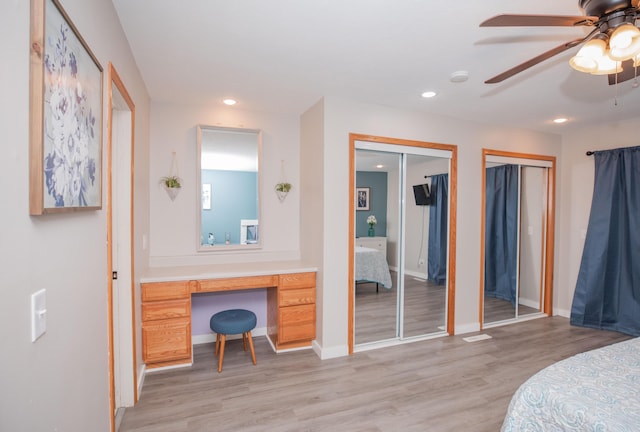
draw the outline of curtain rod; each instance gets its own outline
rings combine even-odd
[[[586,154],[588,156],[590,156],[594,154],[594,151],[587,151]]]
[[[430,175],[426,175],[424,176],[425,180],[427,178],[433,177],[431,176],[442,175],[448,174],[448,172],[444,172],[446,173],[436,174]]]

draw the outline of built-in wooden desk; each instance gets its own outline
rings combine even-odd
[[[267,335],[276,351],[310,346],[315,336],[316,268],[303,265],[299,262],[278,262],[274,263],[253,263],[221,265],[162,268],[152,269],[141,281],[142,311],[142,343],[143,359],[148,369],[192,363],[191,318],[191,295],[195,293],[215,292],[267,288]]]

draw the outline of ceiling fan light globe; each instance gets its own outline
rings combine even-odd
[[[633,43],[634,39],[640,38],[640,30],[632,24],[627,23],[617,27],[611,35],[609,44],[611,49],[624,49],[628,47]]]
[[[588,73],[592,73],[597,70],[598,64],[594,59],[584,56],[576,55],[570,59],[570,66],[574,69],[581,72]]]
[[[640,52],[640,36],[633,39],[630,45],[624,48],[617,48],[611,47],[609,54],[610,58],[617,61],[623,61],[635,58]]]
[[[597,67],[595,71],[591,72],[591,74],[596,75],[605,75],[617,73],[621,73],[623,69],[621,63],[612,59],[607,56],[604,56],[597,61]]]
[[[595,60],[605,55],[606,48],[606,44],[605,40],[598,38],[594,38],[585,43],[580,49],[577,54],[577,56],[586,57]]]

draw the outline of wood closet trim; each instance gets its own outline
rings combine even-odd
[[[131,320],[132,324],[132,341],[134,389],[134,403],[138,402],[137,369],[135,297],[134,258],[134,247],[133,243],[134,235],[134,192],[135,118],[135,105],[123,82],[112,63],[108,63],[108,69],[107,92],[108,96],[107,139],[107,184],[109,188],[107,195],[107,264],[108,296],[108,320],[109,380],[109,415],[111,432],[115,432],[115,393],[114,360],[113,308],[113,282],[112,278],[113,270],[112,248],[113,242],[113,224],[112,220],[113,214],[112,189],[113,165],[112,155],[113,121],[113,100],[112,87],[115,86],[125,101],[131,114],[131,165],[130,169],[131,177],[130,209],[131,233],[132,244],[130,246],[131,265],[130,272],[132,280],[131,294],[132,314]]]
[[[348,336],[349,355],[353,353],[354,347],[354,301],[355,289],[354,262],[355,230],[354,222],[355,202],[355,141],[362,141],[442,150],[451,151],[450,168],[450,177],[449,212],[450,216],[448,254],[448,267],[447,272],[448,290],[447,319],[446,330],[449,335],[453,335],[455,330],[455,296],[457,215],[457,146],[455,145],[377,136],[361,134],[349,133],[349,166],[350,170],[349,183],[349,242],[348,251],[349,255],[348,272]]]
[[[555,190],[556,168],[556,157],[543,155],[487,149],[482,148],[481,185],[481,228],[480,251],[480,280],[479,303],[479,319],[480,329],[483,330],[484,320],[484,277],[486,205],[486,156],[499,156],[552,162],[552,166],[548,170],[547,192],[546,201],[547,207],[545,229],[546,242],[543,246],[544,272],[542,279],[544,283],[543,312],[552,317],[553,284],[555,235]]]

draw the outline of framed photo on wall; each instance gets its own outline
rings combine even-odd
[[[58,0],[31,0],[30,133],[30,215],[37,215],[82,210],[97,210],[102,208],[102,75],[103,69],[62,7]]]
[[[364,210],[366,211],[370,210],[370,187],[357,187],[356,190],[356,211]]]
[[[211,184],[202,183],[202,209],[205,210],[211,210]]]

